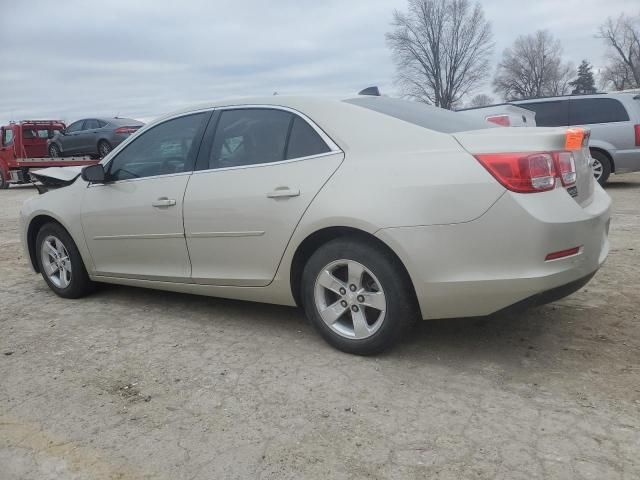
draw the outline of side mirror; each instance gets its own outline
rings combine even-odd
[[[102,164],[96,164],[85,167],[82,171],[81,174],[82,179],[90,183],[105,183],[105,173],[104,168]]]

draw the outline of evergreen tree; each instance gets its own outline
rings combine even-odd
[[[568,84],[573,87],[572,94],[584,94],[595,93],[596,91],[592,67],[586,60],[583,60],[578,68],[578,75],[576,79]]]

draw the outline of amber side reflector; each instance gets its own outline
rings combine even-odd
[[[545,257],[545,261],[555,260],[575,255],[579,252],[581,247],[578,247],[580,246],[569,249],[550,253]]]
[[[585,131],[580,128],[571,128],[567,130],[565,140],[565,150],[579,150],[582,148],[585,135]]]

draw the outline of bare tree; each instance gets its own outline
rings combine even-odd
[[[506,49],[498,66],[496,76],[493,83],[495,92],[500,94],[506,99],[528,98],[544,96],[562,95],[568,92],[573,69],[572,64],[563,62],[561,44],[547,30],[541,30],[529,35],[518,37],[511,48]]]
[[[471,100],[468,105],[469,108],[480,107],[494,104],[494,98],[486,94],[479,94],[474,96]]]
[[[451,109],[462,97],[485,81],[489,66],[488,60],[493,48],[490,24],[485,20],[483,10],[479,3],[472,5],[469,0],[408,0],[408,11],[404,13],[399,11],[394,12],[393,31],[387,34],[387,42],[393,53],[397,68],[397,81],[404,94],[415,99],[441,107]]]
[[[600,28],[598,37],[603,39],[610,48],[610,61],[605,72],[605,77],[609,77],[609,84],[617,90],[627,88],[640,88],[640,15],[633,17],[622,14],[616,20],[609,18]]]
[[[600,74],[600,87],[605,90],[611,88],[617,91],[634,88],[638,86],[635,81],[628,65],[621,60],[616,58],[612,58],[607,66],[603,68]]]

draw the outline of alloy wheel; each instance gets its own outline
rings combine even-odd
[[[72,270],[71,261],[67,249],[60,239],[52,235],[48,235],[43,241],[41,247],[41,261],[42,267],[50,282],[57,287],[61,289],[67,288],[71,282]]]
[[[599,181],[603,174],[603,172],[604,168],[602,164],[598,159],[594,158],[592,158],[592,169],[594,176],[597,181]]]
[[[324,267],[317,276],[314,289],[315,305],[321,318],[330,329],[342,336],[351,339],[364,339],[370,337],[378,331],[384,322],[387,308],[385,294],[376,276],[365,266],[352,260],[341,259],[332,262]]]
[[[100,143],[99,150],[100,157],[103,158],[110,153],[111,149],[110,145],[105,142],[101,142],[103,143]]]

